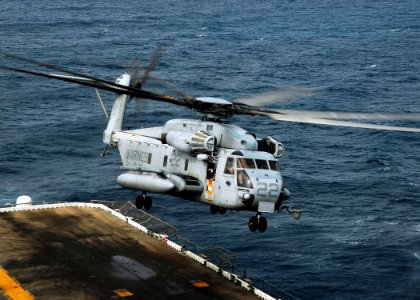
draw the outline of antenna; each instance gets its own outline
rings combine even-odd
[[[104,113],[107,120],[109,120],[109,116],[105,106],[102,98],[97,88],[95,88],[96,93],[102,108]]]

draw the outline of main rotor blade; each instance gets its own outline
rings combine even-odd
[[[49,69],[69,74],[77,77],[81,77],[89,79],[109,85],[114,86],[119,86],[113,82],[105,80],[78,72],[72,70],[57,66],[49,64],[33,59],[24,57],[14,54],[1,50],[0,49],[0,54],[20,61],[39,66]]]
[[[339,126],[343,127],[364,128],[371,129],[395,131],[416,132],[420,132],[420,128],[415,128],[398,126],[380,125],[367,123],[325,119],[323,118],[316,118],[311,116],[299,114],[288,114],[289,111],[285,110],[273,110],[261,108],[239,105],[235,105],[231,110],[232,113],[251,115],[266,116],[271,118],[275,120],[282,121],[298,123],[302,123],[320,125]],[[408,116],[411,114],[401,114],[404,117],[403,120],[412,120],[417,121],[420,114],[415,114],[414,113],[412,117]],[[395,114],[396,116],[400,115],[400,114]]]
[[[23,57],[0,50],[0,54],[24,62],[69,74],[65,75],[38,72],[23,69],[0,65],[0,69],[59,80],[110,91],[120,94],[126,94],[134,97],[166,102],[191,108],[204,113],[210,113],[221,116],[226,116],[234,114],[241,114],[266,116],[276,120],[282,121],[314,124],[336,126],[363,128],[386,130],[416,132],[420,132],[420,128],[414,128],[373,124],[338,120],[339,119],[394,120],[420,121],[420,113],[408,114],[372,113],[354,113],[320,112],[258,108],[252,105],[259,105],[274,101],[284,101],[291,98],[290,96],[312,95],[318,90],[314,89],[298,88],[291,88],[263,94],[259,96],[239,99],[234,103],[229,102],[225,103],[213,102],[208,102],[185,95],[183,99],[120,85],[116,83],[104,80],[63,68],[44,63],[31,59]],[[145,72],[144,80],[148,78],[151,71],[156,63],[159,51],[156,51],[149,65],[149,71]]]
[[[319,89],[314,88],[294,87],[285,88],[256,95],[248,97],[241,98],[231,101],[232,103],[243,104],[253,106],[259,106],[293,100],[296,98],[305,96],[306,97],[314,95],[319,92]]]
[[[124,86],[116,87],[113,85],[108,85],[101,82],[87,78],[74,76],[54,74],[50,74],[33,71],[17,68],[0,65],[0,69],[21,73],[33,75],[48,78],[56,79],[68,82],[81,84],[82,85],[98,88],[105,89],[111,91],[120,93],[125,92]]]
[[[312,111],[290,110],[283,109],[279,110],[274,110],[282,114],[292,115],[298,117],[307,117],[314,118],[331,119],[354,120],[399,120],[416,121],[420,121],[420,113],[364,113],[343,112],[323,111]]]
[[[73,76],[54,74],[49,74],[32,71],[0,65],[0,69],[1,69],[27,74],[69,82],[110,91],[120,94],[124,94],[136,97],[159,101],[168,102],[176,105],[185,106],[190,106],[184,99],[180,99],[173,97],[159,94],[142,90],[134,89],[124,86],[116,84],[110,84],[102,82],[97,81],[89,78]]]
[[[109,87],[114,87],[118,89],[130,90],[131,92],[135,93],[139,90],[132,87],[122,86],[113,82],[105,80],[91,76],[78,72],[61,67],[49,64],[33,59],[24,57],[14,54],[10,53],[0,50],[0,54],[5,55],[3,56],[14,58],[14,59],[53,70],[58,71],[72,75],[80,79],[83,78],[87,79],[83,82],[90,82],[89,86],[108,90],[118,92],[118,91],[113,90]],[[29,71],[22,69],[18,69],[16,67],[14,71],[24,73],[57,79],[60,79],[59,77],[65,77],[64,75],[52,76],[44,76],[48,74],[33,71]],[[92,85],[92,82],[95,82],[101,85]],[[61,79],[62,80],[70,82],[75,82],[68,80]],[[82,84],[82,81],[76,83]],[[54,73],[49,75],[55,75]]]
[[[77,83],[88,86],[112,91],[119,93],[124,92],[124,94],[131,95],[135,97],[143,98],[160,101],[166,101],[178,105],[189,106],[183,99],[178,99],[174,97],[143,91],[145,93],[139,93],[139,89],[128,86],[122,86],[116,83],[91,76],[85,74],[61,67],[49,64],[33,59],[24,57],[1,50],[0,49],[0,54],[21,61],[53,70],[69,74],[75,76],[75,77],[53,74],[48,74],[32,71],[4,66],[1,68],[17,72],[24,73],[71,82]],[[114,90],[110,87],[116,88]],[[139,95],[143,94],[143,97]]]
[[[41,62],[36,60],[24,57],[1,50],[0,49],[0,54],[25,62],[39,66],[73,75],[74,76],[69,76],[53,74],[49,74],[4,66],[0,66],[1,69],[3,69],[23,73],[70,82],[77,83],[83,85],[129,95],[134,97],[166,102],[181,106],[186,106],[194,109],[193,104],[190,100],[195,99],[190,97],[185,99],[176,98],[171,96],[159,94],[142,90],[128,86],[122,86],[116,83],[91,76],[79,72]],[[155,54],[155,60],[157,60],[157,56],[161,54]],[[160,53],[159,49],[156,53]],[[154,65],[152,64],[150,68]]]
[[[318,118],[306,117],[291,115],[284,114],[266,113],[261,114],[276,120],[283,121],[299,123],[313,124],[322,125],[337,126],[346,127],[361,128],[381,130],[395,131],[414,132],[420,132],[420,128],[415,128],[395,126],[381,125],[365,123],[353,122],[345,121],[333,120]]]

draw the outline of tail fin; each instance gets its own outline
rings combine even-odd
[[[128,99],[128,96],[124,94],[119,94],[116,98],[114,102],[107,126],[103,134],[103,143],[110,145],[114,145],[113,139],[112,137],[115,132],[121,131],[124,119],[125,111]],[[116,81],[116,83],[125,86],[129,86],[131,78],[129,74],[125,73],[119,77]]]

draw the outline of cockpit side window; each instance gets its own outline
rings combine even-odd
[[[247,174],[245,170],[238,170],[237,173],[237,185],[238,187],[249,188],[253,188],[253,185],[251,180]]]
[[[234,158],[232,157],[228,157],[226,163],[224,171],[225,174],[234,174]]]
[[[256,168],[254,160],[249,158],[238,158],[237,161],[237,168],[240,169],[254,169]]]
[[[279,171],[280,170],[279,168],[279,164],[277,160],[269,160],[270,169],[275,171]]]
[[[269,169],[269,168],[268,164],[266,160],[256,159],[256,164],[258,169]]]

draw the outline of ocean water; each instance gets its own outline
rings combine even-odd
[[[42,1],[0,1],[0,45],[1,49],[114,81],[137,56],[144,67],[158,44],[164,49],[162,58],[153,75],[172,82],[193,96],[213,96],[233,99],[289,86],[316,88],[320,91],[316,95],[275,104],[275,107],[311,110],[410,112],[420,112],[420,3],[413,0],[385,1],[237,1],[170,1]],[[154,195],[153,213],[179,228],[183,236],[205,247],[220,246],[237,253],[236,263],[248,270],[248,275],[255,280],[265,279],[301,299],[420,299],[420,135],[416,133],[386,132],[371,130],[282,123],[267,119],[235,116],[231,121],[262,136],[270,135],[283,142],[287,151],[281,160],[282,174],[292,194],[291,204],[304,210],[302,218],[296,221],[285,213],[267,215],[269,227],[266,233],[249,233],[247,226],[251,212],[211,215],[207,206],[162,195]],[[28,194],[36,200],[65,200],[72,201],[94,199],[133,200],[137,194],[118,186],[115,179],[121,172],[118,152],[114,151],[105,157],[98,156],[103,149],[102,134],[106,122],[93,89],[0,71],[0,204],[14,201],[19,195]],[[129,126],[142,127],[157,126],[172,118],[200,116],[186,109],[153,102],[142,102],[140,111],[131,103],[127,117]],[[103,96],[109,109],[115,95],[103,92]],[[11,60],[0,57],[0,64],[18,65]],[[144,88],[160,91],[150,80]],[[420,126],[415,123],[403,122],[405,126]]]

